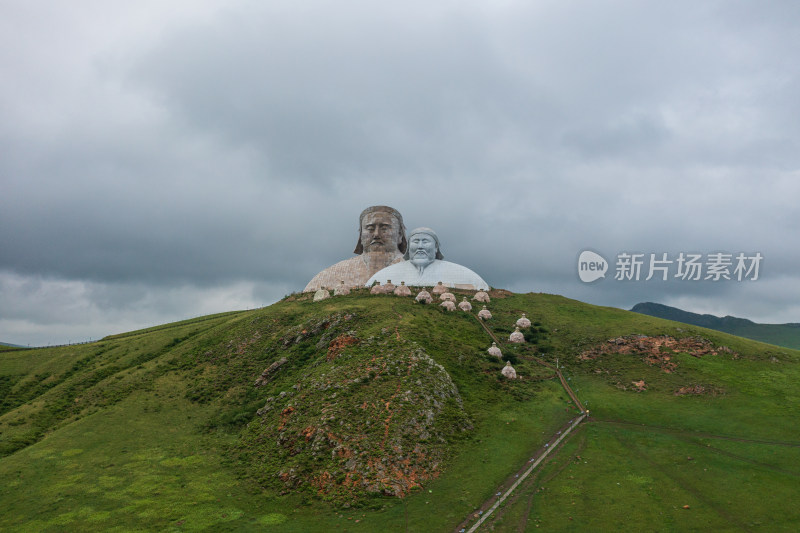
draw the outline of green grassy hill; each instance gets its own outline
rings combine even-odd
[[[712,329],[763,342],[800,350],[800,323],[772,324],[766,324],[756,323],[750,320],[731,316],[719,317],[708,314],[699,314],[660,304],[649,302],[636,304],[631,310],[635,312]]]
[[[356,293],[315,303],[306,296],[293,296],[264,309],[215,315],[110,337],[88,345],[0,352],[0,531],[450,531],[474,516],[578,412],[552,370],[536,361],[557,362],[590,415],[486,523],[496,531],[571,530],[795,530],[800,519],[800,430],[794,420],[800,412],[800,352],[616,309],[598,307],[552,295],[494,292],[488,328],[504,342],[522,311],[534,321],[523,345],[500,344],[521,378],[510,382],[500,376],[503,363],[485,353],[492,340],[472,313],[450,312],[403,298]]]

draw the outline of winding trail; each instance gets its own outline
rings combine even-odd
[[[533,355],[525,355],[529,358],[541,365],[555,371],[563,387],[580,412],[579,416],[560,428],[550,439],[529,461],[529,465],[524,466],[521,470],[503,484],[495,495],[484,502],[477,513],[479,519],[466,530],[466,526],[474,520],[475,513],[463,521],[455,528],[456,532],[474,533],[499,507],[513,492],[576,427],[588,417],[588,413],[569,385],[559,369],[551,364]],[[497,345],[502,344],[499,340],[479,317],[472,315]],[[511,479],[515,480],[508,486]]]

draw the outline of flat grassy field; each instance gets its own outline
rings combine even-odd
[[[487,325],[504,342],[522,311],[534,321],[525,345],[500,345],[523,379],[513,383],[500,378],[501,363],[484,353],[492,341],[473,315],[413,303],[410,299],[359,293],[315,303],[297,294],[265,309],[215,315],[115,336],[82,346],[0,352],[0,513],[0,531],[450,531],[479,508],[577,411],[551,370],[535,362],[534,357],[559,365],[591,416],[500,509],[484,527],[502,531],[564,530],[741,531],[795,531],[800,518],[792,503],[800,497],[800,431],[793,421],[800,413],[800,356],[798,352],[616,309],[596,307],[553,295],[498,293],[489,305],[494,317]],[[282,448],[272,440],[258,441],[262,425],[296,421],[297,427],[322,428],[349,442],[397,442],[418,420],[419,405],[399,402],[401,391],[433,398],[440,392],[410,390],[435,386],[402,379],[401,373],[373,371],[368,381],[328,382],[327,376],[352,375],[377,357],[369,343],[418,349],[442,367],[458,391],[458,417],[432,411],[429,429],[443,440],[427,443],[431,451],[442,449],[441,460],[424,464],[434,474],[402,497],[357,492],[351,497],[304,482],[328,471],[331,479],[341,479],[347,453],[315,452],[313,447]],[[668,352],[674,367],[668,372],[639,353],[609,353],[589,360],[579,355],[617,336],[699,337],[729,349],[710,356]],[[301,455],[297,485],[288,487],[272,471],[285,450]],[[386,405],[372,418],[363,418],[361,387]],[[303,399],[326,402],[324,421],[303,406]],[[261,387],[253,384],[280,357],[287,360]],[[257,415],[259,408],[279,402],[282,414]],[[362,415],[363,427],[348,428],[348,412]],[[703,393],[675,395],[676,391],[697,385]],[[355,339],[352,346],[331,350],[344,337]],[[387,461],[402,460],[405,452],[397,450]],[[631,383],[641,381],[647,385],[641,392]]]

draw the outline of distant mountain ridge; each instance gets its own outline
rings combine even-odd
[[[0,347],[15,348],[26,348],[26,346],[8,343],[4,342],[0,342]]]
[[[730,316],[720,317],[708,314],[699,314],[652,302],[637,303],[631,311],[651,316],[703,327],[759,341],[795,349],[800,348],[800,323],[772,324],[764,324],[756,323],[748,319]]]

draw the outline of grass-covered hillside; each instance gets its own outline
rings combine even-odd
[[[556,362],[590,415],[481,527],[497,531],[726,530],[795,531],[800,520],[800,430],[794,421],[800,413],[800,352],[621,310],[597,307],[551,295],[493,292],[488,329],[500,340],[503,362],[486,353],[492,339],[476,318],[478,305],[469,313],[414,303],[412,299],[359,292],[314,303],[308,295],[295,295],[264,309],[215,315],[110,337],[87,345],[0,352],[0,531],[451,531],[469,527],[491,500],[579,413],[552,369]],[[534,321],[522,345],[505,342],[523,311]],[[509,359],[520,377],[509,381],[499,372]]]

